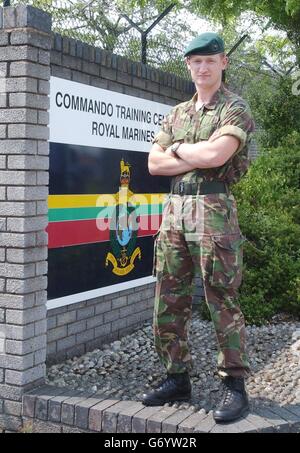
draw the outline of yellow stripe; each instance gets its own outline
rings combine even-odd
[[[125,193],[120,192],[120,194],[105,194],[83,195],[50,195],[48,198],[48,209],[67,208],[92,207],[99,206],[111,206],[115,205],[118,196],[121,202],[123,199],[133,203],[131,204],[159,204],[163,203],[165,198],[166,194],[134,194],[130,192],[129,193],[123,192]]]

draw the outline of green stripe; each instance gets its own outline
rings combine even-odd
[[[84,220],[100,218],[111,217],[114,211],[114,207],[110,206],[108,207],[97,207],[93,208],[89,207],[85,208],[73,208],[53,209],[49,209],[48,216],[49,222],[55,222],[75,220]],[[162,204],[158,204],[154,205],[143,205],[139,206],[136,210],[136,215],[157,215],[162,214]]]

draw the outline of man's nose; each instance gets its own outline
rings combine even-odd
[[[203,73],[207,72],[208,68],[208,66],[205,62],[201,62],[199,65],[198,71],[201,73]]]

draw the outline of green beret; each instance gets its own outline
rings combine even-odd
[[[224,42],[222,38],[218,34],[210,32],[206,32],[198,36],[191,41],[188,45],[185,51],[184,56],[185,57],[196,54],[199,55],[211,55],[225,52],[224,51]]]

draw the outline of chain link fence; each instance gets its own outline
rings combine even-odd
[[[202,30],[200,25],[198,33],[192,32],[186,10],[172,11],[174,5],[172,3],[162,14],[158,14],[156,7],[147,6],[134,11],[124,2],[119,2],[111,0],[4,0],[3,4],[13,6],[20,4],[31,5],[48,12],[52,17],[52,30],[58,33],[127,58],[131,60],[146,63],[150,66],[176,75],[185,79],[191,79],[186,67],[183,56],[185,45]],[[276,80],[276,75],[272,70],[264,65],[260,55],[243,52],[242,47],[238,45],[230,58],[230,64],[226,72],[226,81],[231,88],[241,95],[250,82],[259,84],[262,78],[268,77],[271,83]],[[236,48],[235,43],[230,43],[228,49]]]
[[[158,69],[175,74],[183,78],[190,78],[183,59],[183,49],[187,39],[188,27],[182,24],[178,33],[178,27],[174,27],[174,15],[170,16],[169,12],[172,8],[172,3],[165,13],[160,19],[154,7],[148,7],[134,12],[125,7],[120,10],[116,2],[103,0],[82,1],[78,0],[9,0],[10,6],[21,4],[31,5],[48,12],[52,17],[52,31],[67,36],[124,57],[134,61],[140,61]]]
[[[13,6],[20,4],[31,5],[48,12],[52,17],[52,31],[89,44],[134,61],[146,63],[150,66],[189,80],[190,76],[185,64],[183,56],[185,46],[193,37],[187,20],[183,21],[184,10],[172,12],[171,4],[169,9],[163,17],[159,17],[155,8],[148,7],[135,12],[125,9],[121,11],[117,7],[117,2],[102,0],[3,0]],[[238,42],[227,46],[232,50],[237,48],[230,57],[230,63],[225,75],[227,85],[234,91],[247,99],[247,89],[252,87],[259,86],[267,79],[267,84],[274,84],[274,90],[278,78],[272,69],[264,67],[261,57],[254,53],[244,52]],[[250,151],[250,157],[255,158],[258,153],[256,142],[254,139]]]

